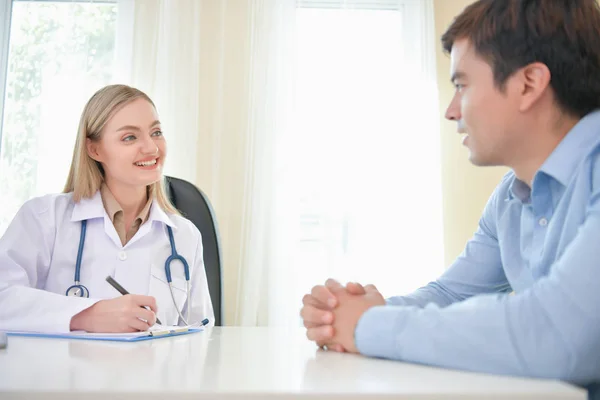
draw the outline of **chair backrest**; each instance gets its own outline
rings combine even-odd
[[[216,218],[210,202],[205,194],[194,185],[184,180],[172,177],[166,176],[166,185],[167,193],[172,202],[177,209],[198,228],[202,236],[205,269],[211,298],[215,316],[215,326],[222,326],[222,296],[221,253],[219,236]]]

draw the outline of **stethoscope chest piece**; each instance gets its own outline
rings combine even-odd
[[[71,286],[67,289],[66,294],[67,296],[78,297],[82,297],[89,298],[89,291],[85,286],[80,284],[76,282],[77,283]]]

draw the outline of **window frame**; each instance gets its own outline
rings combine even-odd
[[[0,28],[0,54],[0,153],[2,150],[2,133],[4,117],[4,105],[6,93],[8,62],[11,26],[12,6],[13,0],[0,0]]]
[[[369,10],[382,10],[393,11],[402,8],[407,1],[416,1],[414,0],[296,0],[296,8],[312,8],[335,9],[346,9]]]

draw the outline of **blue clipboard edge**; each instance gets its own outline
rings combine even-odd
[[[85,336],[62,334],[27,333],[23,332],[5,332],[9,336],[31,337],[38,338],[72,339],[79,340],[106,341],[119,342],[137,342],[178,336],[191,334],[203,331],[203,328],[189,328],[189,330],[182,332],[177,332],[166,334],[153,336],[149,334],[144,336],[132,337],[112,337],[108,336],[104,337],[100,336]]]

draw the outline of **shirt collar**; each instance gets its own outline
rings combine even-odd
[[[123,211],[121,206],[116,199],[108,187],[104,182],[101,186],[100,191],[101,196],[104,207],[110,219],[114,224],[114,219],[117,213]],[[142,225],[148,218],[150,209],[152,202],[152,198],[148,197],[148,199],[144,207],[140,212],[136,218],[140,220]]]
[[[123,211],[120,205],[114,197],[114,196],[106,184],[102,183],[100,190],[101,198],[105,209],[110,219],[114,224],[114,219],[117,213]]]
[[[594,147],[594,143],[598,142],[600,135],[600,110],[596,110],[583,117],[571,130],[553,151],[543,164],[538,172],[543,172],[556,180],[564,186],[568,184],[574,174],[577,167],[584,159]]]
[[[515,176],[513,176],[513,181],[510,183],[508,192],[507,201],[512,201],[515,197],[523,203],[527,203],[530,201],[531,189],[526,183],[520,180]]]
[[[593,144],[599,141],[600,135],[600,110],[596,110],[583,117],[567,134],[541,166],[537,173],[542,172],[551,177],[564,186],[568,184],[577,167],[583,160],[588,153],[594,148]],[[508,195],[506,200],[509,201],[516,197],[524,203],[530,201],[531,187],[513,175],[513,180],[509,187]]]

